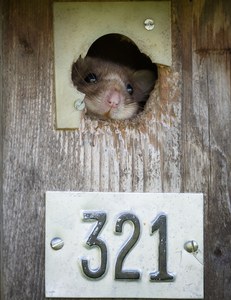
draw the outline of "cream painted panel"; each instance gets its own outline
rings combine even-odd
[[[80,55],[85,56],[92,43],[100,37],[106,34],[113,33],[117,33],[125,35],[134,41],[141,51],[150,56],[153,62],[170,66],[172,61],[171,46],[171,12],[170,1],[157,1],[151,2],[149,1],[141,2],[94,2],[54,3],[54,37],[55,59],[55,76],[56,98],[56,122],[57,128],[79,128],[82,113],[75,108],[74,103],[77,99],[83,99],[83,94],[77,92],[73,86],[71,80],[71,65]],[[149,18],[154,20],[154,30],[145,30],[144,21]]]

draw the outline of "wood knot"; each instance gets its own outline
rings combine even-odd
[[[223,253],[222,254],[222,249],[221,251],[220,247],[217,246],[214,251],[214,255],[218,257],[221,257]]]
[[[19,38],[19,43],[23,49],[23,51],[27,54],[32,54],[34,52],[29,42],[24,38]]]

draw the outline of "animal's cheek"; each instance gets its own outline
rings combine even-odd
[[[83,81],[79,82],[78,82],[76,86],[77,86],[77,90],[85,94],[89,94],[89,85],[86,84],[86,82],[81,82]]]
[[[99,115],[103,115],[109,111],[109,110],[108,106],[104,103],[104,101],[97,99],[90,99],[86,97],[85,96],[84,102],[85,100],[86,107],[88,112]]]

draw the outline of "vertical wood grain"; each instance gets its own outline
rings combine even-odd
[[[189,150],[189,157],[193,157],[193,166],[190,171],[192,176],[195,176],[195,172],[201,174],[201,184],[204,191],[206,191],[205,228],[205,240],[207,247],[207,251],[205,257],[205,273],[210,279],[207,283],[207,289],[212,292],[210,295],[211,299],[229,299],[231,295],[230,287],[231,271],[230,264],[226,264],[231,258],[230,250],[231,248],[231,210],[230,195],[231,187],[230,182],[231,144],[230,140],[231,136],[231,121],[230,116],[231,110],[230,89],[231,85],[230,76],[230,53],[219,54],[215,53],[209,53],[205,56],[196,55],[195,59],[194,74],[194,101],[191,112],[195,119],[195,128],[191,131],[191,140],[195,141],[196,148],[195,151]],[[221,287],[212,291],[211,290],[214,285]],[[197,181],[196,189],[200,188]],[[203,92],[203,98],[200,97]]]
[[[2,125],[2,121],[1,121],[0,122],[0,298],[1,300],[1,296],[3,287],[3,283],[2,278],[3,278],[2,273],[2,245],[3,225],[3,195],[2,191],[3,187],[3,138]],[[0,121],[3,117],[2,98],[2,2],[0,2],[0,75]]]
[[[230,195],[231,191],[230,178],[231,172],[230,168],[231,162],[231,121],[230,117],[231,111],[231,99],[230,95],[231,87],[230,62],[231,47],[230,32],[231,12],[227,5],[227,1],[195,1],[192,9],[193,21],[192,30],[188,40],[192,49],[192,60],[190,76],[187,80],[191,93],[190,97],[189,91],[185,91],[183,115],[184,136],[183,149],[184,166],[183,181],[184,191],[192,191],[196,192],[203,191],[205,198],[205,299],[229,299],[231,295],[230,285],[231,277],[231,268],[229,263],[231,259],[231,224]],[[186,61],[184,69],[188,70],[190,64]]]
[[[231,276],[230,263],[231,259],[230,188],[230,108],[230,77],[230,9],[227,5],[227,1],[196,1],[172,0],[172,28],[173,64],[172,68],[160,67],[158,84],[147,106],[147,110],[136,121],[120,122],[107,122],[85,119],[80,130],[69,131],[65,130],[57,131],[54,126],[54,106],[52,12],[52,1],[42,0],[3,0],[3,65],[2,70],[3,82],[1,124],[0,138],[3,142],[3,160],[0,164],[3,172],[2,184],[3,212],[2,223],[3,227],[1,244],[2,254],[2,281],[1,300],[44,300],[44,237],[45,211],[44,195],[46,190],[60,190],[142,192],[203,192],[205,196],[205,300],[227,300],[231,298]]]
[[[3,262],[2,279],[3,283],[2,299],[44,299],[44,293],[44,216],[44,194],[47,176],[52,178],[57,175],[57,181],[59,181],[58,164],[54,165],[55,169],[46,168],[55,160],[50,154],[56,155],[56,147],[58,139],[50,136],[53,122],[52,113],[52,101],[53,85],[52,81],[53,71],[52,61],[51,18],[51,9],[46,1],[4,1],[4,10],[3,55],[4,59],[3,68],[3,91],[4,107],[2,123],[4,140],[3,157],[3,229],[4,227],[2,250]],[[62,151],[58,161],[62,161]]]
[[[44,195],[46,190],[63,190],[145,192],[180,191],[180,172],[179,163],[176,159],[180,143],[180,100],[175,96],[179,92],[177,71],[166,71],[164,67],[160,71],[160,77],[163,82],[168,82],[169,94],[164,97],[164,102],[160,98],[158,89],[150,102],[148,111],[136,121],[122,124],[118,122],[110,123],[85,119],[80,130],[72,131],[56,131],[54,127],[53,43],[52,36],[52,7],[45,1],[4,1],[4,54],[5,58],[3,71],[4,81],[4,171],[3,194],[4,224],[3,249],[3,299],[44,299]],[[168,176],[168,170],[174,167],[174,172]],[[174,155],[169,154],[169,148]]]

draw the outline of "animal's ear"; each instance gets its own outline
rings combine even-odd
[[[157,78],[156,74],[150,70],[137,70],[133,75],[134,83],[135,81],[137,85],[140,90],[145,94],[149,94],[152,90],[154,88],[155,82]]]
[[[85,68],[84,63],[85,59],[82,58],[81,55],[80,55],[76,62],[73,63],[72,66],[71,78],[74,85],[75,86],[77,87],[78,85],[82,80],[83,75]]]

